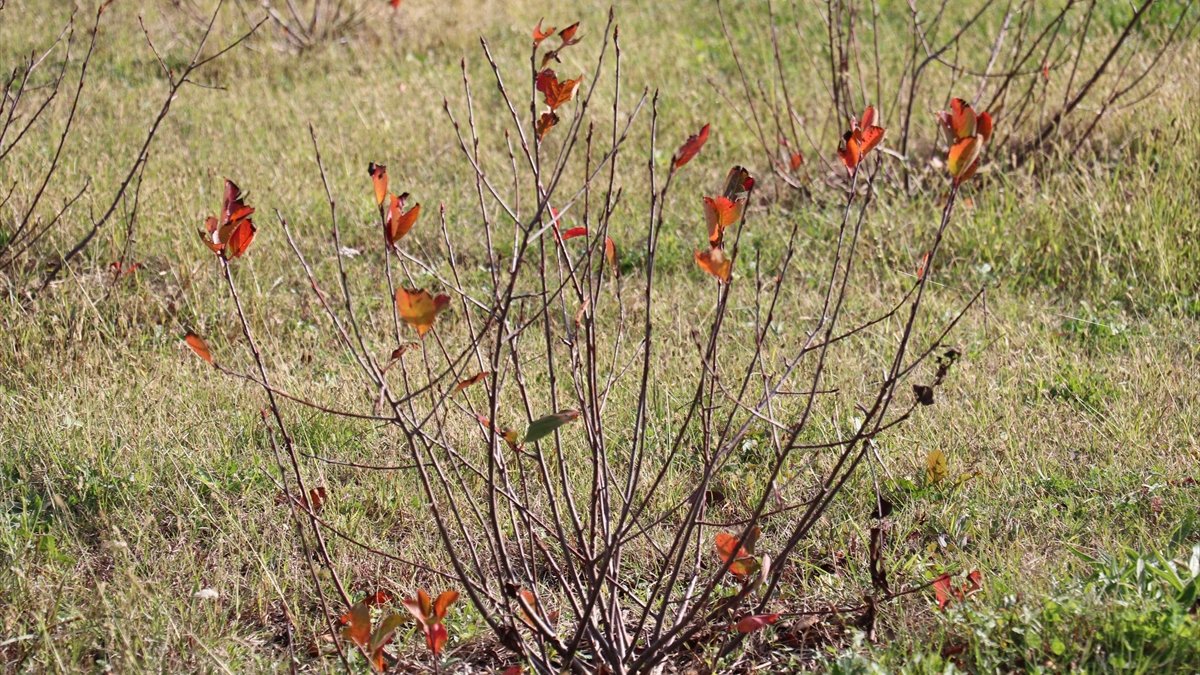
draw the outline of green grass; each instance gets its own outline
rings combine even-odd
[[[22,670],[281,671],[288,660],[289,620],[296,626],[295,657],[316,669],[339,665],[308,654],[320,611],[284,508],[276,504],[275,466],[260,418],[261,391],[208,370],[179,345],[185,327],[204,334],[222,361],[244,372],[253,368],[218,270],[192,232],[218,206],[221,177],[238,179],[259,209],[259,236],[235,273],[277,387],[340,407],[362,409],[365,398],[292,257],[272,210],[284,212],[321,278],[333,284],[327,210],[306,127],[316,127],[342,220],[344,244],[364,252],[347,263],[376,354],[391,350],[366,163],[387,162],[393,185],[412,191],[429,209],[409,243],[426,260],[442,250],[431,206],[444,202],[469,287],[484,291],[487,275],[472,178],[440,106],[465,109],[457,62],[466,57],[486,150],[503,158],[497,95],[474,38],[484,33],[503,67],[523,73],[528,30],[540,16],[566,9],[530,3],[406,2],[399,39],[385,17],[345,40],[296,57],[266,32],[205,75],[222,90],[186,88],[151,151],[133,252],[144,268],[109,294],[105,270],[124,244],[122,224],[112,223],[60,281],[27,312],[14,291],[5,296],[0,327],[0,664]],[[985,306],[967,315],[952,341],[964,354],[934,406],[880,441],[885,490],[896,503],[888,559],[894,586],[923,582],[946,570],[983,570],[985,591],[943,614],[928,592],[883,607],[877,643],[834,621],[814,628],[801,647],[775,647],[765,656],[800,667],[846,671],[1173,671],[1195,666],[1200,629],[1193,604],[1167,578],[1165,559],[1188,562],[1199,537],[1182,525],[1196,516],[1199,438],[1200,222],[1193,214],[1200,153],[1196,53],[1192,46],[1153,99],[1106,122],[1098,146],[973,184],[948,240],[929,316],[942,321],[981,283],[990,283]],[[730,163],[762,164],[752,133],[703,80],[736,77],[713,10],[703,0],[666,0],[653,6],[620,5],[626,107],[643,87],[661,87],[660,166],[678,140],[709,120],[715,134],[670,196],[659,254],[658,337],[649,438],[664,435],[689,393],[696,357],[689,334],[711,315],[712,295],[690,258],[701,224],[697,195],[718,185]],[[105,21],[77,130],[48,203],[59,204],[90,177],[96,188],[67,219],[75,236],[121,178],[166,90],[136,22],[136,3],[116,3]],[[307,468],[332,490],[325,518],[375,546],[441,564],[435,533],[412,472],[368,472],[312,461]],[[847,322],[877,315],[909,278],[940,209],[934,196],[912,200],[884,191],[869,224]],[[801,224],[802,262],[781,306],[781,335],[799,336],[820,305],[821,257],[836,235],[838,205],[764,200],[745,226],[744,251],[775,262],[792,223]],[[805,606],[858,601],[868,584],[863,518],[872,485],[860,477],[821,523],[785,601]],[[388,430],[284,406],[289,426],[303,452],[374,463],[406,463],[408,454]],[[644,266],[646,124],[640,124],[620,176],[629,194],[614,222],[625,277],[637,280]],[[70,11],[61,2],[11,2],[0,14],[0,65],[7,66],[57,33]],[[338,571],[356,592],[385,582],[404,592],[439,582],[335,540]],[[64,108],[61,100],[4,171],[23,199],[56,140]],[[740,517],[762,487],[763,442],[718,476],[726,517]],[[200,27],[164,2],[143,8],[147,27],[170,64],[180,64]],[[463,602],[452,616],[449,664],[473,662],[494,640]],[[866,336],[830,364],[831,376],[864,385],[858,355],[886,355],[894,335]],[[683,457],[667,479],[663,503],[686,493],[695,468]],[[744,328],[753,320],[751,284],[740,285],[729,320]],[[933,447],[949,457],[949,478],[927,485],[923,462]],[[855,413],[849,404],[830,408],[811,433],[829,436]],[[240,13],[228,7],[216,31],[225,40],[245,27]],[[578,16],[595,39],[606,8],[589,4]],[[722,347],[731,365],[750,358],[746,344]],[[614,409],[632,410],[628,388],[615,394]],[[733,21],[738,36],[753,35],[748,15]],[[785,636],[783,627],[751,640],[751,657],[765,638]],[[563,71],[583,70],[583,56],[567,56]],[[1126,4],[1111,2],[1104,17],[1120,16]],[[216,601],[194,596],[205,587],[219,591]],[[786,54],[803,71],[810,55]],[[415,653],[419,635],[397,638]],[[787,468],[803,484],[807,465]],[[766,528],[764,551],[781,532]]]

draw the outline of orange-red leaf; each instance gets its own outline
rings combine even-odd
[[[504,427],[506,428],[495,428],[496,434],[506,442],[510,449],[517,449],[519,437],[515,429]],[[479,423],[486,431],[494,428],[490,420],[485,416],[477,414],[476,418]]]
[[[559,49],[576,44],[580,41],[575,36],[581,22],[577,22],[561,30],[559,36],[562,42]]]
[[[425,635],[427,646],[433,655],[438,656],[448,641],[448,632],[443,624],[438,623],[429,626],[425,631]]]
[[[722,241],[724,229],[737,222],[741,217],[745,201],[743,200],[733,201],[723,195],[715,197],[703,196],[704,210],[708,230],[710,246],[719,247]]]
[[[616,274],[618,270],[618,265],[617,252],[614,241],[609,237],[605,237],[605,256],[614,274]]]
[[[188,331],[184,337],[184,340],[188,347],[199,357],[211,365],[214,363],[209,347],[204,339],[192,331]]]
[[[694,255],[697,263],[701,269],[718,279],[721,283],[726,283],[730,280],[732,264],[731,260],[720,247],[712,247],[702,251],[696,251]]]
[[[340,620],[344,626],[342,632],[343,637],[361,647],[367,647],[370,641],[371,629],[370,607],[361,601],[352,606],[350,611],[342,615]]]
[[[554,34],[556,28],[552,26],[547,28],[543,29],[542,24],[542,19],[539,20],[532,33],[533,43],[535,47],[539,45],[547,38]]]
[[[545,69],[538,73],[536,80],[536,89],[544,95],[546,105],[553,111],[573,98],[582,80],[582,76],[572,80],[559,80],[552,69]]]
[[[759,630],[778,621],[781,615],[777,613],[772,614],[754,615],[745,617],[736,623],[736,630],[741,633],[746,634]]]
[[[932,581],[932,585],[939,608],[943,609],[950,604],[953,595],[950,578],[950,574],[944,574]]]
[[[991,114],[987,112],[983,112],[978,115],[976,124],[977,130],[977,135],[981,137],[983,143],[987,143],[990,139],[993,127],[993,120]]]
[[[377,205],[382,205],[387,197],[388,192],[388,177],[385,165],[372,163],[369,164],[369,174],[373,183]]]
[[[961,98],[954,98],[951,102],[951,109],[949,117],[949,125],[956,139],[962,139],[976,135],[977,127],[977,117],[971,105]]]
[[[542,141],[548,133],[560,120],[557,114],[551,110],[541,114],[535,126],[536,135],[538,140]]]
[[[241,190],[233,181],[226,179],[221,219],[211,216],[205,220],[205,230],[199,231],[201,240],[214,252],[227,258],[241,256],[249,246],[254,236],[256,229],[250,217],[256,210],[252,207],[246,205]]]
[[[423,338],[432,328],[437,315],[449,305],[450,300],[449,296],[442,294],[434,296],[425,290],[412,290],[401,287],[396,290],[395,300],[400,317],[418,332],[419,337]]]
[[[794,172],[799,169],[804,163],[804,157],[799,151],[791,153],[789,160],[789,169]]]
[[[947,169],[957,183],[970,177],[967,172],[974,173],[973,166],[978,158],[981,147],[980,137],[971,135],[959,140],[951,146],[947,156]]]
[[[406,212],[402,212],[407,193],[399,196],[391,195],[385,229],[385,239],[388,247],[395,248],[398,241],[408,234],[419,217],[421,210],[420,202],[416,204]]]
[[[483,371],[472,376],[457,383],[454,390],[454,394],[460,392],[471,386],[480,382],[487,378],[492,373],[489,371]]]
[[[699,153],[709,137],[710,124],[705,124],[697,134],[689,136],[687,140],[683,143],[675,154],[674,167],[678,169],[686,164]]]
[[[761,533],[761,528],[756,526],[748,535],[745,542],[738,548],[738,536],[725,532],[718,532],[715,538],[715,546],[717,554],[723,564],[732,560],[728,571],[738,578],[745,578],[760,570],[760,562],[752,556],[757,541]]]
[[[579,237],[583,237],[587,236],[588,232],[587,228],[583,226],[571,228],[562,233],[561,238],[564,241]]]
[[[226,247],[226,253],[228,257],[236,258],[242,256],[248,248],[254,237],[256,229],[251,220],[248,218],[242,220],[235,226],[230,234]]]
[[[448,590],[441,593],[434,602],[433,611],[435,618],[439,621],[444,620],[448,609],[459,597],[458,591]]]

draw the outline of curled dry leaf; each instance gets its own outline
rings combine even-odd
[[[675,153],[674,166],[677,169],[685,165],[698,154],[708,139],[710,124],[705,124],[698,133],[690,136],[685,141]]]
[[[535,126],[536,135],[538,140],[542,141],[549,132],[560,120],[557,114],[552,110],[541,114]]]
[[[423,338],[432,328],[437,315],[449,305],[450,300],[449,296],[442,294],[434,296],[425,290],[414,290],[401,287],[396,290],[395,299],[399,315],[406,323],[417,331],[419,337]]]
[[[373,183],[377,205],[381,206],[384,202],[388,194],[388,178],[386,165],[378,164],[371,162],[368,167],[369,173]]]
[[[490,371],[484,371],[476,374],[457,383],[453,393],[457,393],[462,391],[469,387],[482,381],[492,374]]]
[[[580,25],[580,22],[576,22],[558,32],[561,40],[560,49],[564,47],[568,47],[578,43],[581,39],[575,37],[576,34]]]
[[[209,347],[205,340],[192,331],[188,331],[184,336],[184,340],[188,347],[200,358],[211,365],[213,365],[214,361]]]
[[[926,482],[930,484],[935,484],[945,479],[948,474],[948,464],[947,459],[943,451],[935,448],[928,453],[925,462],[925,474]]]

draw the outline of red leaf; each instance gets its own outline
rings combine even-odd
[[[553,111],[573,98],[582,80],[582,76],[572,80],[559,80],[553,70],[545,69],[538,73],[536,80],[536,89],[544,95],[546,105]]]
[[[539,20],[532,33],[533,43],[535,47],[539,45],[547,38],[554,34],[556,29],[553,26],[543,29],[542,24],[542,19]]]
[[[743,618],[736,625],[736,630],[741,633],[747,634],[761,629],[778,621],[781,615],[777,613],[772,614],[754,615]]]
[[[188,347],[199,357],[211,365],[215,364],[210,350],[205,340],[193,332],[189,331],[183,338]]]
[[[950,578],[950,574],[944,574],[932,581],[932,585],[939,608],[944,610],[950,603],[953,595]]]
[[[370,162],[368,170],[373,183],[377,205],[382,205],[386,198],[388,187],[388,177],[385,165]]]
[[[428,648],[434,656],[439,655],[448,640],[448,632],[443,624],[437,623],[428,627],[425,632],[425,636]]]
[[[697,134],[691,136],[683,143],[675,154],[674,167],[677,169],[685,165],[698,154],[708,139],[710,124],[705,124]]]
[[[463,380],[456,384],[454,391],[454,393],[460,392],[471,386],[480,382],[487,378],[492,373],[489,371],[483,371]]]
[[[562,233],[561,239],[565,241],[574,238],[583,236],[587,236],[588,232],[587,227],[577,227],[571,228]]]

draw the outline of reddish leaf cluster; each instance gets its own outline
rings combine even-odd
[[[745,207],[755,183],[754,179],[747,170],[739,166],[733,166],[727,177],[722,195],[703,197],[704,210],[708,232],[708,248],[696,251],[695,259],[699,267],[723,283],[727,283],[731,277],[732,261],[724,249],[724,233],[727,228],[741,220]]]
[[[368,168],[373,184],[377,206],[380,210],[384,231],[385,245],[396,251],[399,240],[406,236],[415,224],[421,212],[421,206],[418,202],[405,212],[404,208],[409,196],[408,192],[397,195],[388,193],[389,182],[386,165],[371,163]],[[384,205],[387,201],[386,212]]]
[[[383,672],[385,668],[385,659],[384,648],[392,641],[396,629],[407,620],[403,615],[394,613],[381,620],[372,630],[371,607],[388,604],[393,598],[392,593],[381,589],[354,604],[349,611],[339,617],[343,638],[363,649],[369,657],[371,664],[376,671]]]
[[[250,216],[255,212],[254,208],[245,204],[243,193],[233,181],[226,179],[225,183],[223,207],[221,217],[209,216],[205,222],[205,230],[198,230],[201,240],[215,253],[226,259],[237,258],[244,254],[252,241],[256,231]]]
[[[987,112],[976,114],[971,105],[959,97],[951,100],[951,110],[938,112],[938,118],[950,148],[947,155],[947,167],[955,185],[959,185],[973,176],[977,171],[981,154],[992,133],[993,127],[993,117]]]
[[[582,80],[582,75],[575,79],[559,80],[554,70],[546,67],[551,61],[561,62],[559,55],[561,50],[578,43],[581,39],[576,37],[580,23],[576,22],[558,32],[560,43],[557,48],[548,51],[543,56],[541,65],[543,69],[536,74],[535,87],[543,95],[547,110],[541,113],[535,123],[535,133],[539,142],[543,140],[552,128],[558,124],[560,120],[556,110],[574,97]],[[542,42],[554,35],[555,27],[543,28],[540,18],[532,33],[535,53]]]
[[[861,120],[851,117],[851,129],[845,133],[837,153],[847,168],[848,173],[852,176],[856,173],[858,166],[871,150],[875,148],[885,135],[885,129],[875,124],[876,113],[873,106],[867,106],[864,111]]]
[[[449,607],[458,599],[459,595],[456,591],[446,591],[440,594],[436,599],[431,601],[430,596],[423,590],[419,589],[415,598],[410,598],[403,600],[403,605],[418,622],[425,636],[427,647],[434,656],[439,655],[448,640],[448,634],[443,622]]]

